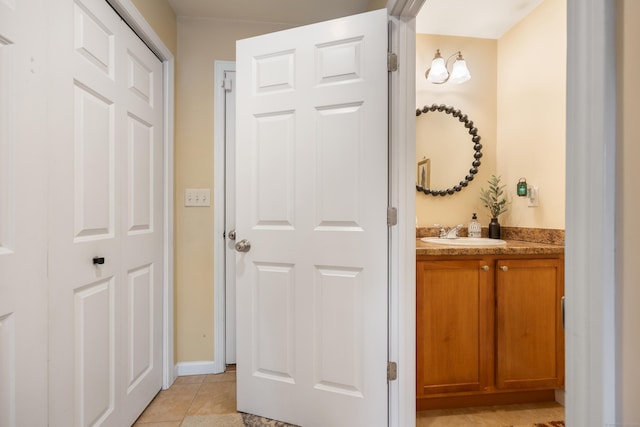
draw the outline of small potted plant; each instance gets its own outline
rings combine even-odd
[[[491,238],[500,239],[500,225],[497,217],[508,210],[509,201],[504,193],[505,185],[501,185],[501,177],[499,176],[492,175],[490,180],[488,180],[489,186],[487,190],[481,187],[480,195],[480,199],[485,207],[489,210],[491,221],[489,225],[489,237]]]

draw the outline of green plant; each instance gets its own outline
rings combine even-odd
[[[505,185],[501,185],[501,177],[499,176],[492,175],[491,179],[487,181],[490,184],[488,189],[481,188],[480,193],[480,199],[485,207],[488,209],[492,218],[496,218],[501,214],[507,211],[508,209],[509,202],[506,196],[504,196],[504,191]]]

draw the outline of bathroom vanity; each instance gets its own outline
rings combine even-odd
[[[562,246],[508,240],[503,247],[468,247],[427,243],[417,240],[416,273],[417,406],[418,410],[545,401],[555,401],[555,390],[564,387],[564,343],[562,303],[564,292],[564,250]]]

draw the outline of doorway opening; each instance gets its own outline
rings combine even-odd
[[[472,117],[482,139],[483,155],[474,181],[453,196],[435,198],[430,194],[416,193],[416,219],[419,233],[433,233],[432,224],[448,221],[444,226],[466,225],[475,211],[486,229],[489,220],[479,196],[481,186],[485,188],[492,174],[501,175],[512,203],[505,221],[521,228],[556,230],[564,235],[564,194],[566,94],[566,2],[562,0],[537,0],[494,34],[482,32],[486,29],[494,31],[500,26],[498,21],[483,26],[483,10],[473,14],[473,21],[465,21],[459,10],[451,11],[439,7],[438,2],[428,2],[419,13],[416,22],[416,109],[435,104],[451,105]],[[429,68],[438,49],[445,60],[454,55],[448,64],[450,71],[457,52],[462,52],[472,78],[463,84],[434,84],[425,79],[424,73]],[[516,183],[523,174],[532,185],[540,185],[545,196],[540,207],[527,207],[527,200],[516,196]],[[545,83],[539,84],[530,61],[541,47],[558,67],[545,76]],[[446,188],[456,184],[469,173],[468,160],[473,153],[452,154],[450,145],[445,153],[447,168],[459,157],[465,161],[457,176],[435,188]],[[445,174],[436,167],[444,163],[434,152],[424,153],[416,149],[416,161],[430,160],[432,182]],[[529,108],[545,113],[534,114],[539,124],[539,133],[523,135],[522,123],[531,119]],[[552,155],[558,162],[546,162],[530,151],[526,159],[517,157],[522,147],[536,147],[534,151]],[[557,100],[551,108],[536,109],[537,99],[544,104],[550,99]],[[563,403],[563,392],[558,392],[554,398]],[[518,101],[523,95],[527,100],[526,105]],[[506,21],[508,17],[506,12],[499,20]],[[500,15],[493,11],[489,19]],[[539,143],[529,144],[530,137]],[[456,18],[447,19],[450,12]],[[462,28],[453,28],[459,22]]]

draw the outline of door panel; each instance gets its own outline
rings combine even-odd
[[[115,409],[115,396],[116,392],[115,373],[115,308],[114,304],[115,284],[115,279],[111,277],[79,288],[74,292],[75,351],[74,357],[76,361],[75,374],[76,382],[75,386],[78,406],[78,425],[100,425],[112,415]]]
[[[75,82],[74,87],[75,96],[74,109],[74,139],[75,143],[74,180],[74,238],[75,242],[114,238],[114,178],[114,150],[115,122],[114,118],[115,108],[113,102],[102,95]]]
[[[153,232],[153,160],[153,127],[143,121],[137,117],[130,114],[127,116],[128,126],[128,155],[129,159],[128,172],[129,177],[127,190],[129,211],[127,221],[127,231],[129,235]]]
[[[295,272],[292,265],[271,263],[256,263],[256,277],[253,290],[257,308],[254,318],[254,323],[253,327],[257,332],[254,337],[253,347],[256,351],[253,356],[252,370],[256,376],[278,381],[293,383],[295,374],[294,369],[295,355],[294,348],[294,294]]]
[[[251,251],[237,254],[238,409],[305,426],[353,426],[376,425],[387,418],[387,224],[387,128],[386,11],[382,10],[241,41],[237,44],[238,119],[236,147],[237,239],[251,241]]]
[[[114,28],[94,15],[83,3],[74,3],[74,48],[82,57],[94,65],[106,75],[113,79],[115,72],[114,47]]]
[[[276,112],[262,115],[255,118],[256,137],[252,149],[255,153],[255,172],[253,185],[255,189],[254,198],[255,214],[254,225],[265,230],[287,229],[291,230],[295,228],[294,219],[295,211],[294,188],[294,153],[295,147],[294,133],[295,125],[293,112]]]
[[[364,377],[363,350],[364,333],[363,314],[364,285],[362,281],[362,268],[352,268],[321,266],[315,266],[316,271],[314,287],[315,315],[314,347],[316,351],[315,378],[316,388],[331,393],[340,393],[363,399],[363,381]]]
[[[154,273],[153,265],[147,265],[128,272],[127,288],[128,294],[128,310],[127,317],[129,321],[127,326],[128,346],[130,350],[128,354],[127,373],[127,391],[130,392],[150,371],[154,365],[154,344],[155,338],[153,334],[153,329],[149,326],[154,324],[154,314],[153,310],[154,304]]]
[[[363,213],[360,209],[367,205],[361,200],[366,195],[360,190],[367,187],[368,183],[360,180],[365,177],[362,173],[363,167],[362,162],[366,141],[362,141],[360,133],[364,123],[362,104],[325,106],[316,110],[317,136],[317,173],[316,180],[317,184],[316,193],[318,197],[316,215],[316,230],[320,229],[328,231],[362,231],[360,218]]]

